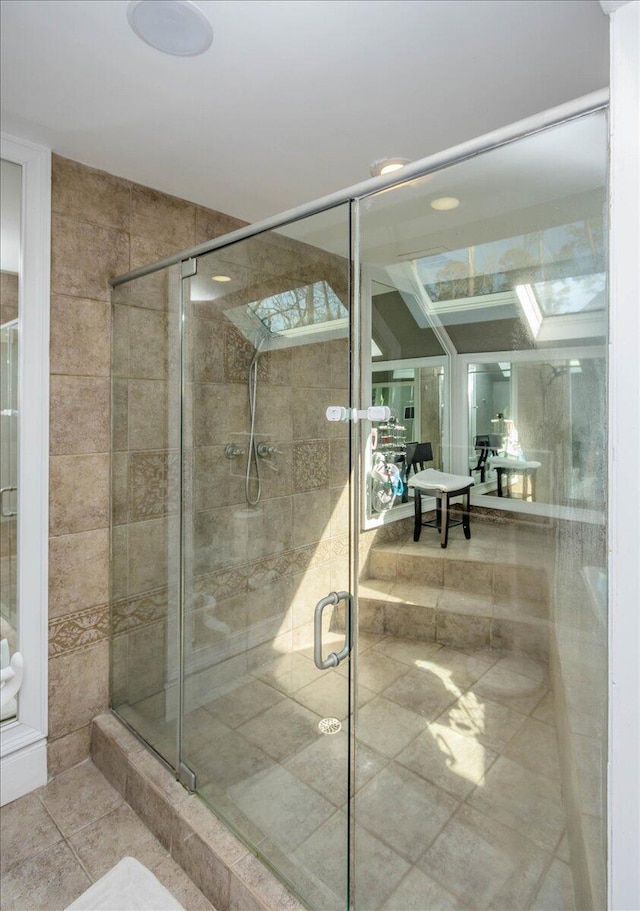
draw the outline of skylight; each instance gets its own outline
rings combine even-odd
[[[544,316],[553,316],[590,311],[604,310],[606,305],[606,279],[605,272],[544,282],[534,282],[533,288],[538,304]]]
[[[259,300],[225,311],[225,314],[255,347],[265,346],[265,350],[328,340],[347,336],[349,324],[348,311],[326,280],[287,289]]]
[[[259,319],[270,333],[283,334],[306,327],[319,326],[340,319],[348,319],[348,312],[329,284],[325,280],[311,284],[286,290],[258,301],[247,304],[248,309]]]
[[[434,303],[481,296],[513,290],[516,285],[529,284],[542,279],[544,284],[554,284],[569,281],[581,282],[581,278],[565,278],[566,270],[591,273],[585,279],[604,278],[604,273],[592,273],[603,261],[602,221],[598,219],[585,220],[491,241],[418,259],[417,268],[420,279]],[[565,289],[563,293],[566,298],[574,294]],[[577,312],[567,309],[558,312]]]

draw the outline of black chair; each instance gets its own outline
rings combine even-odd
[[[431,443],[420,443],[416,441],[412,441],[406,443],[406,449],[404,457],[404,470],[403,474],[404,488],[402,499],[403,504],[408,502],[408,492],[409,478],[412,466],[415,474],[420,470],[424,470],[424,463],[433,460],[433,456]]]
[[[490,444],[489,435],[478,435],[473,438],[473,443],[477,459],[476,465],[469,470],[471,475],[478,470],[480,473],[480,482],[484,484],[486,472],[486,465],[489,454]]]
[[[406,479],[408,480],[412,467],[415,474],[419,470],[424,470],[426,462],[433,462],[432,444],[429,442],[408,442],[406,445]]]
[[[419,541],[422,527],[436,527],[440,535],[441,548],[447,548],[449,528],[458,525],[462,525],[465,538],[470,540],[470,490],[474,483],[472,478],[447,474],[433,469],[419,471],[409,482],[414,491],[414,542]],[[436,520],[422,521],[422,494],[436,498]],[[459,520],[453,520],[450,505],[452,499],[460,496],[464,497],[462,516]]]
[[[473,442],[474,448],[476,452],[477,462],[475,466],[469,469],[472,476],[475,471],[480,471],[480,482],[484,483],[486,475],[487,463],[489,455],[496,456],[503,446],[503,437],[499,434],[485,434],[475,436]]]

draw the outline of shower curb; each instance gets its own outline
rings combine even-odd
[[[94,763],[218,911],[306,911],[305,907],[283,885],[207,807],[196,794],[189,793],[175,779],[171,772],[110,712],[94,717],[91,726],[91,756]]]

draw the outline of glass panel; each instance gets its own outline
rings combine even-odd
[[[185,470],[184,561],[184,718],[182,760],[195,772],[198,794],[268,864],[274,868],[309,907],[340,910],[347,905],[348,716],[349,660],[334,669],[319,670],[313,662],[314,608],[331,591],[349,590],[349,424],[326,422],[327,405],[349,405],[349,207],[339,208],[199,257],[196,277],[185,280],[184,443]],[[345,602],[323,611],[323,655],[342,649],[345,637]]]
[[[406,359],[387,369],[384,363],[378,362],[371,374],[371,405],[390,407],[391,417],[388,422],[373,422],[365,444],[366,509],[368,518],[391,515],[389,511],[413,500],[413,491],[408,485],[411,472],[419,471],[418,460],[428,455],[424,466],[443,470],[443,423],[445,404],[445,366],[423,360]],[[431,448],[428,454],[425,449],[427,445]]]
[[[606,441],[604,419],[605,413],[606,365],[604,356],[597,356],[597,349],[586,349],[580,357],[558,358],[551,352],[547,361],[520,359],[516,361],[469,365],[469,435],[471,451],[469,464],[479,492],[489,496],[508,497],[587,509],[604,509],[606,501],[605,462]]]
[[[19,279],[21,255],[21,225],[22,169],[20,165],[2,159],[0,163],[1,172],[0,287],[0,582],[0,665],[2,669],[8,667],[12,656],[18,648],[18,554],[17,549],[18,487],[19,319]],[[3,707],[0,718],[3,723],[17,716],[17,696]]]
[[[407,431],[416,387],[401,353],[387,354],[397,339],[390,306],[384,332],[376,330],[376,292],[367,292],[367,268],[393,263],[402,323],[409,290],[428,324],[451,355],[452,393],[450,467],[463,484],[474,478],[469,540],[453,523],[445,548],[429,522],[433,502],[422,500],[423,513],[402,505],[382,516],[393,523],[363,533],[361,561],[355,791],[356,907],[437,909],[449,907],[528,909],[539,907],[596,909],[606,906],[607,623],[606,618],[606,289],[607,127],[604,113],[581,118],[366,199],[359,207],[366,308],[372,306],[372,395],[392,406]],[[415,332],[410,357],[430,355]],[[419,281],[409,288],[408,268]]]
[[[429,315],[421,305],[420,296],[412,292],[403,272],[398,275],[400,282],[400,288],[377,281],[371,281],[371,316],[372,328],[371,339],[372,361],[381,361],[441,355],[444,350],[434,331]],[[390,270],[391,275],[386,275],[387,282],[393,280],[395,270]],[[414,278],[408,266],[404,266],[410,280]]]
[[[174,769],[177,765],[177,724],[179,700],[180,473],[179,466],[180,428],[180,283],[178,266],[159,271],[117,287],[113,292],[112,381],[112,404],[111,627],[111,705]]]

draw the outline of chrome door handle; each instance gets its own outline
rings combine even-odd
[[[17,487],[13,486],[11,486],[0,489],[0,515],[4,518],[15,517],[18,513],[14,511],[5,512],[4,503],[4,497],[6,493],[14,492],[17,491]]]
[[[343,591],[341,592],[333,592],[321,599],[315,607],[314,618],[314,662],[317,667],[322,670],[337,666],[351,652],[351,611],[352,597],[349,592]],[[347,602],[347,615],[345,619],[345,642],[341,651],[337,653],[333,652],[328,655],[326,659],[322,659],[322,615],[325,608],[330,605],[336,605],[343,600]]]

